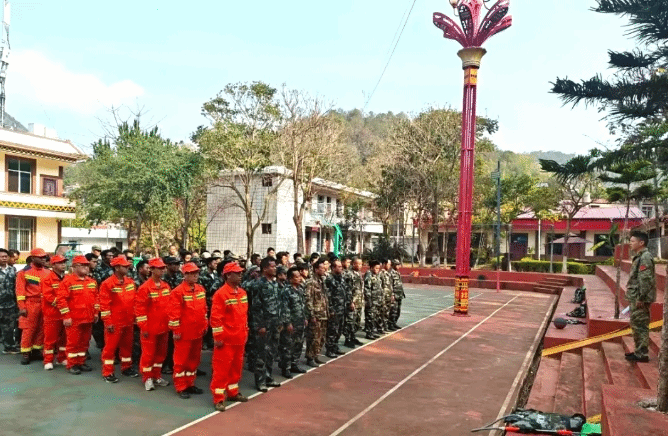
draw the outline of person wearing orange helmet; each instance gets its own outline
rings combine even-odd
[[[32,357],[37,357],[43,347],[43,319],[41,298],[42,292],[41,281],[49,275],[50,271],[44,268],[48,256],[42,248],[35,248],[30,253],[30,266],[16,274],[16,293],[19,310],[19,328],[22,329],[21,348],[22,357],[21,364],[26,365],[30,363]]]
[[[118,349],[121,362],[122,375],[130,377],[138,377],[138,373],[132,366],[132,353],[134,313],[134,303],[136,292],[134,281],[127,275],[130,263],[125,256],[121,255],[112,259],[110,264],[114,271],[113,275],[102,282],[99,292],[100,316],[104,323],[105,329],[104,346],[101,357],[102,361],[102,376],[107,383],[115,383],[119,380],[114,373],[115,356]]]
[[[56,255],[50,258],[51,270],[48,276],[41,282],[42,290],[42,309],[44,320],[44,342],[43,361],[45,370],[52,370],[55,354],[57,355],[57,362],[61,364],[66,364],[66,342],[65,331],[62,318],[62,315],[57,307],[57,293],[67,267],[65,257],[60,255]],[[56,353],[56,345],[59,351]]]
[[[168,334],[170,287],[162,278],[165,271],[166,265],[161,258],[153,258],[148,263],[151,275],[138,289],[135,301],[135,312],[137,324],[141,331],[141,347],[142,351],[139,366],[146,391],[154,390],[156,385],[164,387],[170,384],[161,377],[162,365],[167,353]]]
[[[60,283],[57,295],[56,306],[63,318],[63,323],[66,333],[67,370],[72,374],[79,375],[83,371],[89,372],[93,369],[85,363],[87,350],[91,339],[93,323],[98,320],[97,297],[97,285],[96,280],[89,276],[89,260],[84,256],[75,256],[72,261],[72,274],[66,276]]]
[[[225,283],[221,288],[216,291],[213,297],[210,322],[213,334],[214,346],[212,361],[212,367],[213,373],[210,387],[212,392],[215,409],[219,411],[225,411],[225,399],[233,401],[246,402],[247,398],[238,391],[243,367],[244,348],[248,337],[248,298],[245,290],[240,287],[242,268],[235,262],[230,262],[225,265],[222,272]]]
[[[198,282],[200,268],[194,263],[188,262],[183,266],[182,271],[184,278],[183,282],[171,291],[169,306],[169,327],[173,333],[174,345],[173,362],[174,360],[173,378],[174,386],[179,397],[183,399],[189,399],[191,394],[202,394],[203,390],[194,385],[201,356],[202,339],[207,330],[208,323],[206,315],[207,310],[205,290]]]

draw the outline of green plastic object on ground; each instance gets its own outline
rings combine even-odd
[[[581,436],[591,435],[592,436],[599,435],[603,434],[601,432],[601,424],[597,424],[585,423],[582,428],[581,432]]]

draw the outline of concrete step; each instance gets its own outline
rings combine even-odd
[[[601,396],[602,385],[609,383],[606,373],[602,349],[586,347],[582,349],[583,363],[584,387],[584,409],[583,414],[588,417],[600,414],[601,410],[602,394]]]
[[[658,332],[650,332],[650,350],[654,350],[657,354],[660,352],[662,342],[661,337],[661,333],[660,331]]]
[[[601,343],[604,355],[604,359],[607,376],[611,383],[617,386],[641,387],[641,383],[633,368],[633,364],[625,359],[625,352],[622,344],[617,342],[609,341]]]
[[[556,388],[553,411],[556,413],[571,415],[577,413],[583,413],[583,371],[582,354],[579,350],[578,352],[566,352],[562,353],[558,382]]]
[[[548,277],[550,278],[545,278],[540,281],[539,283],[544,284],[552,284],[562,286],[567,286],[569,282],[569,280],[565,278],[553,277]]]
[[[563,329],[557,329],[552,322],[549,325],[543,340],[544,349],[550,348],[559,345],[580,340],[587,338],[588,330],[588,325],[568,325]],[[569,286],[561,294],[554,313],[553,318],[569,318],[565,315],[580,305],[569,302],[572,298],[575,287]]]
[[[533,286],[533,291],[539,293],[554,295],[558,295],[561,291],[564,288],[558,287],[548,286],[540,284]]]
[[[640,379],[641,387],[654,390],[657,389],[659,374],[658,365],[658,355],[650,346],[649,362],[639,362],[635,364],[636,373]],[[634,342],[632,336],[626,336],[622,338],[625,352],[633,352],[635,348]]]
[[[560,363],[560,358],[548,357],[542,357],[527,404],[527,408],[531,408],[543,411],[550,411],[554,409],[555,394],[559,375]]]

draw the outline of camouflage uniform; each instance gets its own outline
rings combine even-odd
[[[306,357],[310,360],[315,359],[321,352],[324,340],[324,335],[327,330],[327,325],[329,314],[327,298],[324,290],[323,279],[315,275],[308,283],[306,288],[305,297],[306,315],[309,322],[308,328],[306,332]]]
[[[405,298],[405,294],[401,277],[400,273],[395,269],[391,269],[389,272],[392,283],[392,287],[394,296],[394,301],[391,305],[389,320],[389,324],[392,326],[397,326],[397,322],[400,316],[402,300]]]
[[[0,335],[5,351],[13,351],[17,346],[15,333],[18,328],[18,309],[15,290],[15,284],[16,272],[15,268],[11,266],[7,266],[4,270],[0,268]]]
[[[114,272],[113,268],[101,260],[91,274],[92,278],[96,280],[98,288],[103,281],[112,276]],[[96,323],[95,321],[92,327],[92,335],[96,343],[96,347],[100,350],[104,348],[105,341],[104,338],[104,325],[101,316]]]
[[[245,278],[241,283],[240,287],[247,292],[248,306],[248,313],[247,317],[249,326],[253,326],[252,317],[252,297],[253,299],[252,290],[254,284],[259,278],[256,273],[250,274],[244,273]],[[249,371],[254,371],[255,365],[255,334],[251,331],[249,333],[245,347],[246,363]],[[221,287],[222,285],[222,278],[221,280]]]
[[[626,297],[631,308],[630,323],[632,329],[635,346],[635,353],[637,357],[644,357],[648,356],[649,338],[650,306],[656,299],[655,269],[652,254],[645,248],[635,255],[632,263],[630,275],[627,285]],[[645,303],[642,308],[635,308],[635,302],[641,302]]]
[[[392,281],[389,272],[382,268],[378,275],[381,281],[382,291],[382,300],[381,307],[379,315],[380,321],[380,330],[387,330],[389,325],[389,315],[391,308],[393,292],[392,287]]]
[[[273,380],[272,374],[273,364],[278,352],[278,346],[284,318],[283,307],[278,282],[263,277],[253,283],[251,290],[253,296],[251,333],[255,336],[255,365],[254,369],[255,377],[256,386],[264,385],[266,381]],[[264,336],[260,336],[257,330],[266,329]]]
[[[213,296],[219,287],[214,287],[216,284],[218,275],[215,271],[211,272],[207,266],[200,271],[198,282],[205,290],[207,309],[207,319],[211,319],[211,309]],[[209,326],[206,333],[203,338],[203,344],[206,348],[211,349],[213,348],[213,339],[211,327]]]
[[[361,318],[364,299],[364,281],[360,271],[349,270],[344,273],[349,284],[348,290],[349,294],[347,298],[348,303],[346,308],[343,333],[346,340],[351,341],[355,339],[356,332],[359,331],[361,324]],[[354,305],[354,309],[350,310],[350,300]]]
[[[379,275],[381,274],[374,274],[370,271],[366,272],[364,279],[365,318],[365,330],[367,334],[372,334],[375,330],[380,329],[380,324],[379,311],[382,305],[383,294],[382,284]]]
[[[182,283],[183,279],[183,274],[179,271],[175,272],[177,273],[171,274],[168,272],[165,273],[163,277],[163,281],[164,281],[169,285],[172,290]]]
[[[338,344],[342,331],[343,322],[346,306],[350,304],[348,299],[348,286],[343,274],[338,275],[332,274],[324,280],[326,294],[329,307],[329,315],[326,339],[326,350],[333,353],[339,349]]]
[[[284,370],[296,365],[301,353],[303,346],[305,325],[304,302],[304,296],[302,288],[294,288],[290,283],[286,283],[281,290],[281,296],[284,306],[284,318],[283,323],[285,327],[292,323],[293,329],[292,335],[285,328],[281,333],[279,349],[280,359],[279,367]]]

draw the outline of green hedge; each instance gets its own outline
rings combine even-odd
[[[512,264],[514,271],[529,272],[545,272],[549,273],[550,269],[550,262],[546,261],[529,259],[526,258],[520,261],[513,261]],[[567,262],[568,273],[573,274],[593,274],[595,266],[576,262]],[[553,262],[553,273],[561,273],[562,269],[562,262]]]

